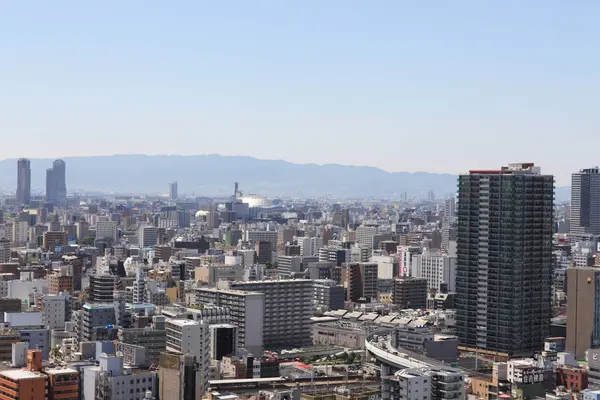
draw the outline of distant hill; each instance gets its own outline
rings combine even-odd
[[[450,174],[396,172],[392,173],[373,167],[336,165],[296,164],[280,160],[260,160],[252,157],[211,155],[180,156],[116,155],[110,156],[63,158],[67,166],[67,183],[69,193],[78,190],[129,193],[168,193],[168,182],[177,181],[180,193],[194,194],[198,196],[216,196],[233,194],[233,181],[238,181],[243,192],[270,196],[296,196],[315,197],[324,195],[346,197],[399,197],[403,191],[412,196],[426,197],[429,190],[433,190],[437,197],[445,197],[456,192],[457,176]],[[32,192],[42,192],[45,187],[45,170],[51,166],[53,159],[31,159]],[[0,187],[3,192],[14,192],[16,185],[16,159],[0,161]]]

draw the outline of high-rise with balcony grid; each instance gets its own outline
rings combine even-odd
[[[549,336],[551,308],[552,250],[554,191],[554,180],[552,175],[542,175],[539,168],[529,164],[511,164],[498,170],[475,170],[459,177],[458,185],[457,268],[456,285],[457,331],[462,349],[506,356],[528,356],[542,349],[544,338]]]

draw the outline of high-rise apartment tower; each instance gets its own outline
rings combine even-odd
[[[600,235],[600,167],[595,167],[581,170],[577,173],[572,174],[570,232],[577,235]]]
[[[522,164],[511,164],[498,170],[475,170],[459,177],[456,296],[457,320],[457,331],[460,343],[465,348],[508,356],[528,356],[542,349],[544,340],[549,334],[551,307],[552,255],[554,179],[552,175],[542,175],[539,168],[530,163]]]
[[[178,184],[176,181],[169,183],[169,195],[171,200],[177,200],[178,198]]]
[[[65,205],[66,203],[67,192],[66,185],[66,166],[64,160],[54,160],[52,168],[46,170],[46,201],[50,202],[57,205]]]
[[[31,183],[31,176],[30,161],[27,159],[19,159],[17,163],[17,186],[16,197],[18,205],[27,205],[30,203]]]

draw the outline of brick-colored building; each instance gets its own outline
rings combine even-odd
[[[52,274],[48,276],[48,280],[49,294],[58,294],[61,292],[72,293],[74,289],[74,281],[73,276],[67,274],[65,270],[61,270]]]
[[[44,250],[51,251],[55,251],[57,247],[68,246],[68,239],[67,232],[59,231],[50,231],[43,233],[43,246]]]
[[[5,400],[46,400],[47,384],[47,376],[41,373],[42,363],[42,353],[38,350],[29,350],[27,356],[28,364],[26,369],[13,369],[0,371],[0,399]]]
[[[568,390],[575,390],[580,392],[588,387],[588,371],[583,368],[567,366],[562,366],[556,369],[556,382],[557,386],[564,386]]]
[[[58,368],[56,369],[46,369],[45,373],[48,377],[48,395],[47,400],[78,400],[79,379],[79,375],[76,370],[68,368]]]

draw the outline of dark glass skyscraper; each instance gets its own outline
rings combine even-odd
[[[27,205],[30,203],[31,183],[31,176],[30,161],[27,159],[19,159],[17,163],[17,186],[16,197],[18,205]]]
[[[572,174],[571,197],[570,231],[572,234],[585,236],[590,235],[600,235],[600,167],[596,167],[581,170],[577,173]]]
[[[528,356],[542,349],[544,338],[548,336],[551,316],[552,244],[554,200],[554,176],[541,174],[538,167],[529,164],[512,164],[499,170],[476,170],[459,177],[459,186],[457,236],[457,270],[456,285],[457,331],[462,348],[510,356]]]
[[[52,168],[46,170],[46,201],[58,205],[66,205],[66,196],[67,192],[66,187],[66,168],[64,160],[55,160]]]

